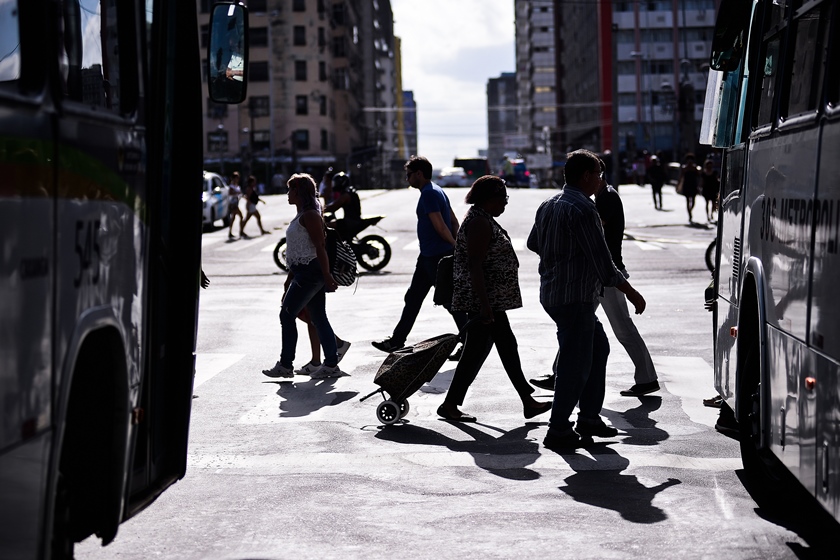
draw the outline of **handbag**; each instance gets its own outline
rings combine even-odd
[[[349,286],[353,284],[357,277],[356,259],[353,251],[349,244],[341,238],[340,234],[333,228],[327,227],[326,230],[325,240],[326,250],[330,265],[330,271],[339,286]]]
[[[440,259],[437,266],[435,285],[435,289],[433,297],[434,304],[443,306],[448,309],[451,308],[454,290],[454,255],[449,255]]]

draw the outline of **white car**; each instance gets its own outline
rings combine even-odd
[[[437,177],[437,184],[443,187],[468,187],[472,185],[469,177],[463,167],[444,167]]]
[[[229,226],[229,187],[221,176],[215,173],[205,171],[203,174],[204,184],[204,188],[202,193],[203,211],[203,224],[206,226],[212,226],[216,221],[222,219],[224,226]]]

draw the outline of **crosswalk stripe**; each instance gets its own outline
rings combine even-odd
[[[230,367],[243,358],[245,354],[204,353],[203,353],[198,353],[196,356],[196,370],[194,382],[194,389],[221,372]]]
[[[636,240],[632,242],[640,249],[644,251],[662,250],[663,246],[658,243],[652,242],[646,242]]]

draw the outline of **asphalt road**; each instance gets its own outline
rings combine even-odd
[[[398,318],[417,254],[414,213],[416,190],[363,191],[363,213],[388,215],[371,233],[381,234],[393,245],[393,259],[383,272],[362,275],[357,285],[328,296],[327,312],[337,333],[354,344],[340,366],[351,376],[317,382],[301,376],[277,382],[259,373],[276,362],[280,349],[279,303],[285,276],[273,263],[271,252],[294,213],[283,196],[267,197],[260,209],[271,235],[228,242],[226,228],[204,233],[204,268],[212,283],[201,295],[194,404],[187,476],[145,511],[122,526],[115,542],[104,549],[92,538],[77,546],[77,558],[279,559],[370,558],[782,558],[831,556],[819,517],[807,501],[779,509],[757,505],[742,480],[738,443],[714,431],[717,412],[702,405],[702,399],[713,395],[711,317],[703,308],[703,292],[710,280],[703,253],[715,234],[711,225],[688,225],[683,199],[666,186],[664,211],[654,211],[648,188],[621,186],[628,226],[624,254],[631,282],[647,298],[648,308],[636,321],[657,367],[663,390],[645,398],[620,397],[619,391],[632,385],[632,364],[604,321],[612,344],[603,417],[620,430],[619,436],[586,450],[561,455],[542,448],[547,417],[526,421],[496,354],[492,353],[461,408],[479,418],[476,425],[443,422],[434,414],[444,395],[422,390],[411,397],[406,423],[382,427],[375,416],[378,395],[362,403],[359,399],[377,388],[372,379],[385,356],[369,343],[389,335]],[[536,208],[552,191],[511,190],[509,206],[499,221],[510,233],[519,257],[524,308],[509,313],[527,378],[548,374],[557,344],[553,325],[538,303],[537,257],[524,247]],[[427,301],[408,343],[455,330],[451,317]],[[430,385],[445,391],[454,369],[449,361]],[[309,359],[309,343],[301,324],[297,368]],[[448,190],[458,216],[465,212],[464,190]],[[694,217],[704,215],[700,198]]]

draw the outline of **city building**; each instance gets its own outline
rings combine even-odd
[[[318,180],[330,168],[348,171],[360,188],[380,186],[391,181],[386,176],[401,140],[397,133],[403,126],[393,126],[393,120],[401,117],[398,105],[401,101],[390,0],[248,0],[249,30],[248,99],[241,105],[222,105],[205,99],[205,167],[228,174],[235,169],[246,174],[253,173],[268,190],[280,188],[287,177],[296,172],[309,172]],[[202,44],[206,46],[211,0],[200,0],[198,5]],[[207,65],[205,60],[203,71],[206,79]]]
[[[488,143],[487,156],[492,170],[498,170],[500,163],[507,152],[519,150],[511,147],[517,144],[516,135],[518,135],[517,124],[518,107],[516,74],[512,72],[502,73],[500,77],[489,79],[487,85],[487,93]]]

